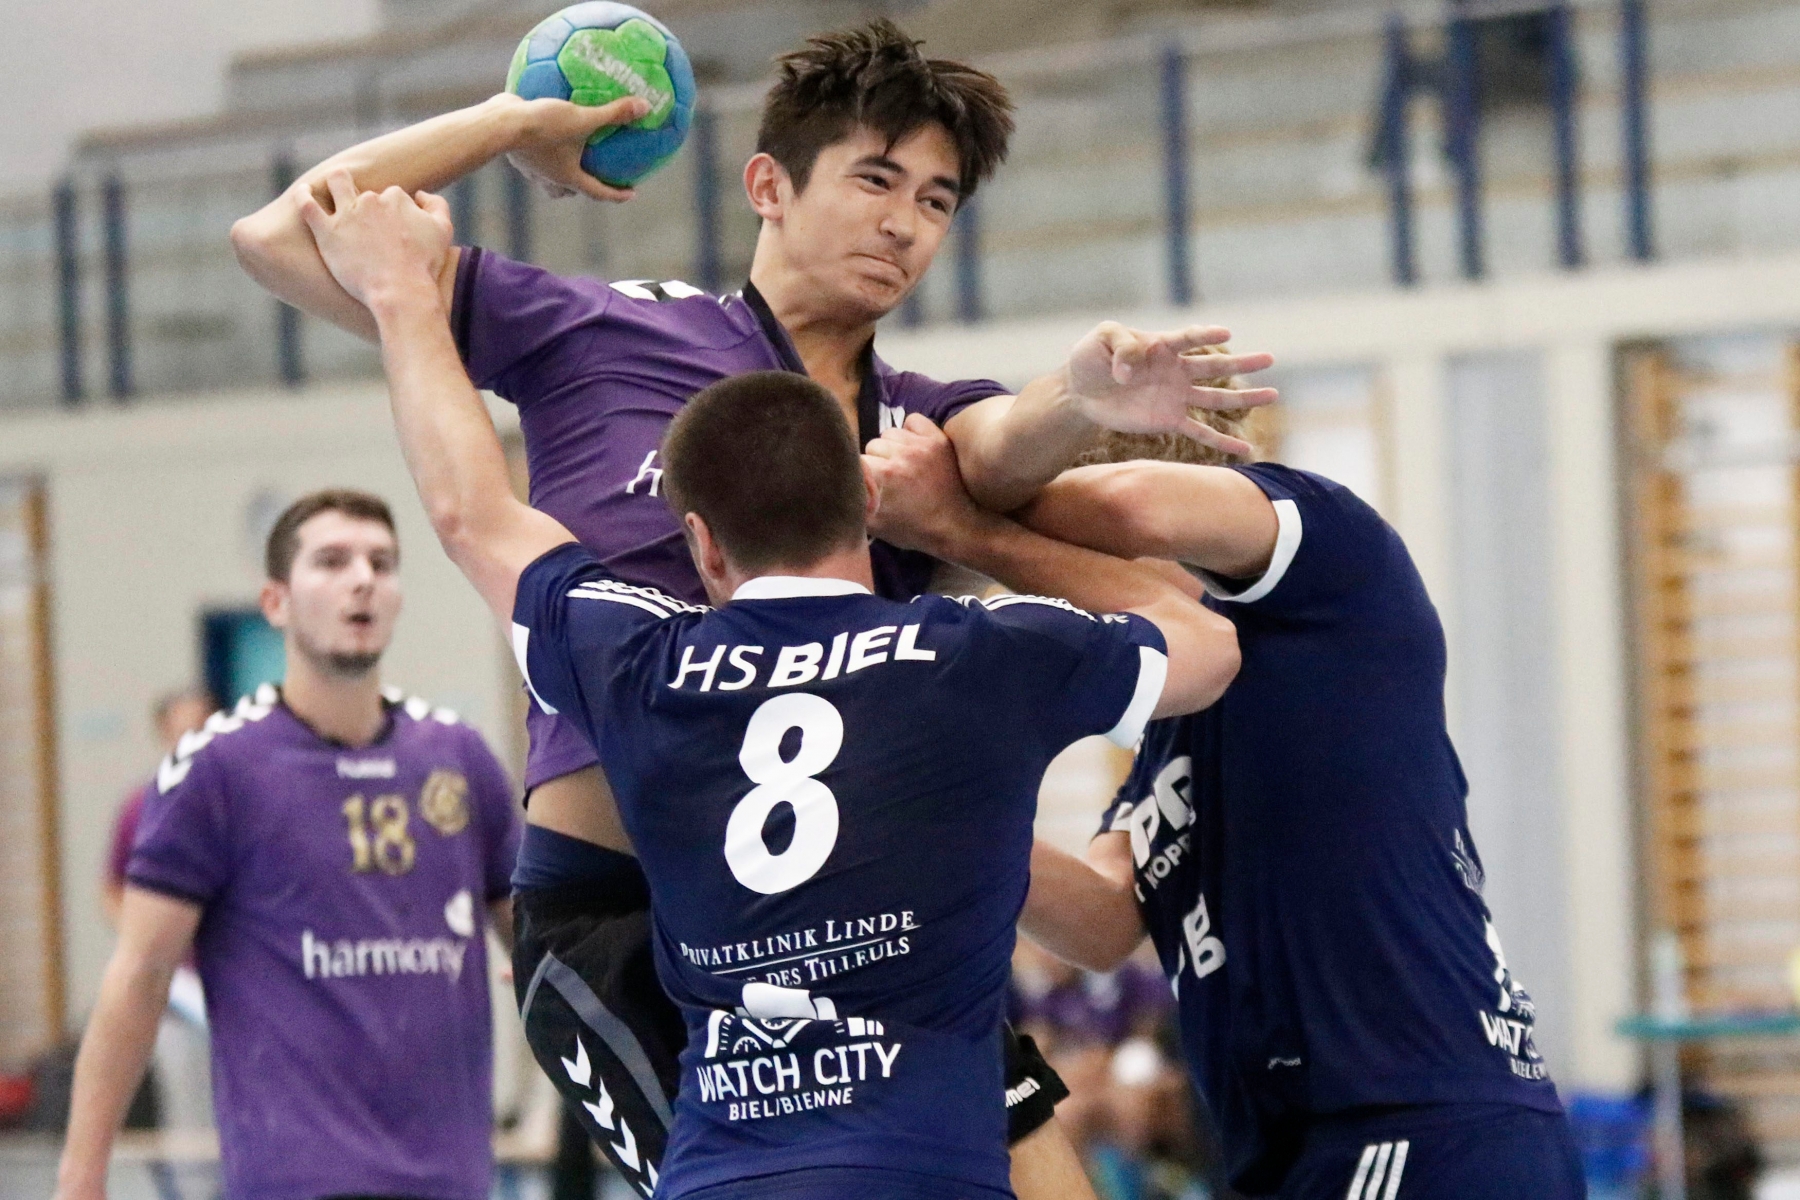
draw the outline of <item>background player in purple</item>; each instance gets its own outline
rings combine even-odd
[[[513,499],[493,426],[454,355],[431,271],[448,245],[448,221],[436,196],[420,205],[400,191],[352,195],[335,173],[336,214],[305,212],[335,275],[376,312],[401,446],[444,546],[498,615],[512,617],[514,644],[540,706],[571,714],[600,750],[656,898],[656,967],[688,1018],[685,1070],[659,1195],[1009,1195],[999,1031],[1016,916],[1025,895],[1036,789],[1048,761],[1073,739],[1100,732],[1128,744],[1151,714],[1190,711],[1215,699],[1237,664],[1226,625],[1149,569],[1018,532],[1016,573],[1140,614],[1097,618],[1061,602],[1009,596],[985,606],[929,597],[907,604],[875,597],[866,522],[878,499],[830,393],[787,372],[757,372],[711,385],[688,403],[665,436],[671,494],[715,612],[618,579],[553,519]],[[852,1041],[886,1065],[843,1067]],[[855,910],[856,944],[833,929]]]
[[[1273,399],[1271,390],[1221,391],[1207,382],[1268,365],[1268,355],[1198,358],[1186,352],[1224,341],[1226,331],[1206,327],[1152,335],[1104,324],[1076,346],[1067,364],[1011,397],[989,380],[943,383],[889,368],[874,354],[874,324],[900,304],[930,266],[957,209],[1003,159],[1011,129],[1010,102],[997,80],[962,63],[925,59],[913,41],[886,21],[815,39],[782,60],[744,176],[746,199],[763,222],[747,284],[739,294],[713,298],[682,282],[568,280],[480,248],[453,249],[438,278],[443,308],[471,378],[519,405],[535,505],[561,522],[623,579],[696,603],[704,593],[661,492],[660,437],[674,413],[698,388],[739,371],[774,368],[806,373],[831,390],[863,445],[914,415],[943,427],[955,441],[970,492],[998,512],[1018,505],[1105,427],[1178,430],[1230,449],[1244,446],[1190,419],[1190,405],[1240,407]],[[654,1074],[670,1085],[680,1030],[653,984],[632,990],[647,960],[643,881],[635,866],[568,844],[570,839],[629,853],[591,747],[571,725],[533,710],[528,778],[531,823],[518,882],[522,923],[516,966],[522,995],[554,1003],[562,988],[529,989],[547,937],[565,964],[577,952],[594,962],[576,973],[632,1034],[599,1064],[625,1096]],[[373,316],[332,279],[300,214],[303,202],[335,207],[325,178],[342,168],[360,189],[436,189],[502,154],[552,188],[614,201],[629,198],[579,171],[580,148],[596,128],[636,118],[636,100],[595,109],[504,96],[350,148],[303,175],[289,192],[233,228],[233,240],[245,269],[285,301],[373,341]],[[905,599],[925,589],[932,562],[878,542],[873,550],[878,592]],[[526,1031],[551,1077],[577,1102],[593,1098],[571,1083],[528,1010]],[[650,1095],[645,1120],[658,1125],[668,1110]],[[601,1135],[616,1165],[633,1170]]]
[[[401,607],[397,544],[386,503],[366,493],[327,490],[294,502],[269,534],[262,610],[286,639],[286,679],[213,716],[164,760],[145,808],[127,874],[120,938],[80,1050],[58,1194],[65,1199],[104,1197],[110,1145],[142,1073],[173,972],[192,948],[205,988],[212,1035],[214,1089],[226,1194],[267,1200],[309,1200],[348,1195],[447,1200],[486,1200],[492,1175],[491,1026],[484,933],[491,904],[497,929],[508,929],[506,886],[518,839],[509,781],[480,737],[448,711],[381,687],[377,668]]]

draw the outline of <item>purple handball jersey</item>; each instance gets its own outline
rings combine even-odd
[[[491,1024],[484,931],[486,902],[505,895],[518,837],[509,781],[480,737],[449,712],[389,690],[389,726],[375,744],[355,750],[315,734],[267,686],[181,741],[147,797],[128,873],[130,883],[201,905],[195,953],[207,996],[226,1196],[305,1200],[344,1194],[402,1195],[430,1200],[486,1200],[491,1181]]]
[[[566,278],[479,248],[462,248],[450,322],[472,381],[518,406],[531,481],[531,503],[566,526],[616,578],[696,604],[707,600],[674,515],[662,497],[659,448],[668,423],[691,395],[720,379],[755,370],[806,370],[787,334],[754,287],[716,297],[684,283]],[[872,343],[865,353],[858,407],[859,445],[917,413],[941,426],[968,405],[1007,390],[991,380],[940,381],[893,369],[874,355]],[[572,724],[531,707],[528,788],[596,762],[592,746]],[[878,594],[906,600],[926,591],[935,560],[876,541],[871,548]]]

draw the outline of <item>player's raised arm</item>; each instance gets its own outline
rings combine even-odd
[[[597,129],[638,119],[647,105],[635,96],[592,108],[552,99],[524,100],[504,92],[483,103],[426,120],[348,148],[310,169],[267,206],[233,224],[230,238],[241,265],[259,284],[287,303],[372,342],[380,336],[375,320],[365,304],[345,290],[327,269],[301,209],[307,199],[329,212],[335,206],[326,178],[336,171],[347,171],[359,190],[380,192],[395,186],[409,193],[438,190],[505,153],[517,167],[553,194],[584,194],[596,199],[623,201],[633,193],[607,186],[580,169],[582,148]],[[447,311],[457,255],[453,249],[438,270],[437,281]]]
[[[1052,482],[1020,516],[1027,526],[1051,537],[1122,557],[1166,559],[1188,564],[1218,576],[1235,579],[1257,577],[1269,564],[1281,529],[1277,513],[1266,493],[1241,472],[1226,468],[1145,460],[1073,469]]]
[[[520,573],[548,550],[574,539],[558,521],[518,501],[512,494],[503,451],[488,413],[459,360],[435,279],[450,248],[450,223],[442,198],[421,193],[417,200],[396,187],[380,193],[357,193],[348,171],[338,170],[327,176],[336,212],[330,213],[309,196],[301,201],[301,212],[336,282],[374,316],[379,330],[391,403],[402,449],[426,511],[446,551],[503,621],[511,621]]]
[[[1269,404],[1277,398],[1274,388],[1235,389],[1226,385],[1232,377],[1264,370],[1275,361],[1269,353],[1215,353],[1230,337],[1229,331],[1212,325],[1157,333],[1134,330],[1114,322],[1104,322],[1077,343],[1064,366],[1026,386],[1017,396],[1001,396],[978,402],[951,419],[945,427],[955,445],[964,483],[978,503],[995,512],[1012,512],[1077,459],[1103,429],[1135,433],[1181,433],[1227,454],[1248,455],[1250,446],[1193,418],[1191,409],[1239,409]]]
[[[1018,592],[1062,597],[1091,612],[1133,612],[1156,624],[1167,644],[1168,674],[1154,716],[1193,712],[1214,703],[1235,676],[1239,663],[1235,631],[1228,620],[1204,608],[1153,568],[1046,537],[976,507],[962,485],[947,435],[916,415],[868,446],[864,465],[882,490],[872,530],[884,538],[981,571]]]

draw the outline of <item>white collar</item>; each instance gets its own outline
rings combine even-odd
[[[801,597],[839,596],[860,594],[870,595],[869,589],[855,582],[838,578],[767,575],[746,580],[733,594],[732,600],[758,600]]]

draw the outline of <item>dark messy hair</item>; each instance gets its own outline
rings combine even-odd
[[[398,536],[394,521],[387,503],[379,496],[351,489],[325,489],[304,496],[293,502],[277,519],[268,536],[265,548],[265,569],[268,580],[284,583],[288,581],[293,563],[300,549],[299,529],[306,521],[323,512],[336,511],[353,518],[381,523]]]
[[[890,148],[929,123],[942,124],[956,146],[959,160],[959,197],[967,200],[1004,160],[1013,128],[1013,105],[1004,88],[993,76],[961,62],[924,58],[916,41],[883,17],[857,28],[810,37],[802,48],[778,58],[779,76],[765,99],[756,150],[770,154],[789,174],[797,190],[804,190],[819,152],[864,126],[885,137]]]
[[[804,567],[839,549],[858,544],[865,536],[865,484],[856,444],[836,399],[818,383],[788,371],[761,371],[729,378],[708,386],[688,401],[670,424],[662,442],[664,495],[677,514],[698,513],[734,567],[753,573],[780,567]]]

